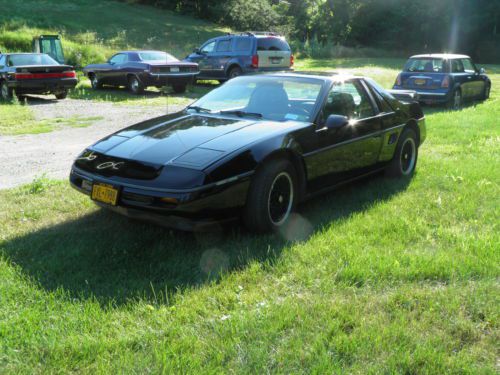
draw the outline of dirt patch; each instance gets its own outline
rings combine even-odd
[[[44,174],[51,178],[67,178],[73,161],[77,154],[87,146],[108,135],[113,132],[143,120],[166,114],[168,107],[156,106],[132,106],[116,105],[112,103],[70,99],[60,101],[31,98],[28,104],[33,111],[37,120],[41,121],[45,119],[77,117],[88,118],[99,118],[91,126],[79,128],[68,127],[48,133],[31,135],[11,136],[0,136],[0,189],[8,188],[30,182],[35,178]],[[183,107],[169,105],[168,112],[174,112],[179,110]]]

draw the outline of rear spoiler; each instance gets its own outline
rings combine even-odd
[[[397,99],[404,101],[418,101],[419,99],[419,95],[416,91],[408,90],[386,90]]]

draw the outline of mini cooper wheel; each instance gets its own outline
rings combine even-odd
[[[249,230],[262,233],[277,230],[287,223],[295,207],[297,199],[297,175],[294,167],[287,159],[280,159],[271,162],[258,171],[251,185],[246,204],[243,219],[246,226]]]
[[[411,177],[415,170],[418,157],[418,146],[416,134],[414,130],[409,128],[404,130],[400,137],[393,159],[386,171],[388,176],[393,177]]]
[[[236,67],[231,68],[230,72],[229,70],[228,78],[230,79],[235,78],[243,74],[243,72],[241,68],[236,66]]]
[[[144,91],[144,87],[143,85],[136,76],[130,76],[128,82],[128,87],[131,93],[136,94],[136,95],[140,94]]]
[[[4,81],[3,80],[0,84],[0,96],[2,100],[7,101],[8,101],[12,99],[12,89],[8,87],[7,83]]]
[[[104,86],[102,84],[95,74],[90,74],[89,77],[91,83],[91,87],[96,90],[100,89]]]
[[[462,93],[460,88],[458,88],[454,90],[450,99],[448,103],[448,107],[451,109],[455,110],[459,110],[462,106]]]

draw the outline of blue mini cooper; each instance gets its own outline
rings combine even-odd
[[[418,93],[419,101],[428,104],[438,103],[446,104],[451,108],[456,109],[460,108],[464,100],[484,100],[489,98],[491,86],[491,82],[485,73],[484,69],[478,69],[472,61],[470,57],[465,55],[444,54],[413,55],[406,63],[403,71],[398,75],[393,89],[398,90],[413,90]]]

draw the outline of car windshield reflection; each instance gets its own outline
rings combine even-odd
[[[240,117],[252,117],[275,121],[293,121],[310,122],[316,102],[322,87],[322,80],[292,77],[265,77],[248,76],[235,78],[204,96],[188,108],[198,112],[205,112],[232,115]]]

